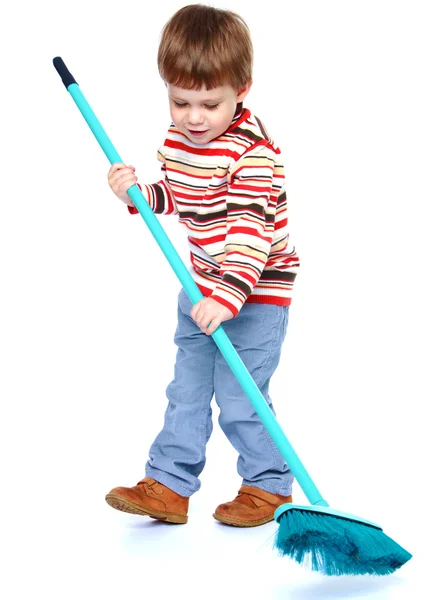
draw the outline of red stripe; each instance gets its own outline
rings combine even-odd
[[[283,219],[281,220],[283,221],[276,221],[275,226],[275,231],[277,231],[282,228],[284,228],[287,224],[287,218]]]
[[[191,243],[200,248],[203,246],[207,245],[210,243],[214,243],[219,241],[223,241],[226,237],[225,233],[220,235],[214,236],[201,240],[197,240],[197,242],[194,241],[193,238],[188,238]]]
[[[261,239],[269,243],[271,242],[272,238],[271,236],[266,237],[259,234],[256,229],[252,228],[244,227],[240,227],[234,226],[236,227],[231,227],[227,235],[240,233],[250,235]]]
[[[175,196],[180,200],[189,200],[197,203],[197,208],[199,204],[204,200],[208,200],[212,199],[221,198],[225,201],[225,195],[223,191],[221,192],[203,195],[201,191],[194,190],[194,193],[192,194],[181,192],[175,192]],[[192,206],[190,203],[186,205],[190,207]]]
[[[266,296],[254,294],[253,293],[247,298],[246,302],[251,303],[268,304],[272,304],[282,306],[287,306],[291,304],[291,298],[282,297],[274,296]]]
[[[214,166],[212,169],[208,169],[205,174],[199,175],[192,174],[187,172],[183,170],[169,168],[168,171],[169,172],[184,176],[190,179],[198,179],[202,181],[206,180],[206,181],[210,182],[215,176],[218,179],[216,171],[212,174],[215,168]],[[226,186],[227,184],[226,177],[226,173],[220,178],[224,178],[226,180],[220,185]],[[183,187],[187,187],[186,183],[179,182],[175,184]]]
[[[227,156],[232,158],[236,160],[240,157],[238,152],[228,150],[224,148],[220,149],[193,148],[183,143],[170,140],[166,140],[165,145],[167,147],[185,151],[186,152],[193,155],[206,156]]]
[[[239,126],[243,121],[248,120],[251,116],[251,112],[250,110],[245,108],[242,112],[240,118],[229,128],[229,132],[233,130]]]

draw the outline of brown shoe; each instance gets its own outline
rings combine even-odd
[[[122,487],[118,487],[111,490],[106,496],[106,501],[109,505],[118,510],[134,514],[150,516],[150,517],[171,523],[180,524],[186,523],[188,519],[187,515],[189,502],[189,497],[185,497],[178,494],[150,477],[146,477],[135,486],[130,488]]]
[[[277,508],[283,504],[292,502],[292,496],[284,496],[270,493],[255,487],[244,485],[240,488],[237,496],[233,501],[222,504],[217,507],[213,517],[217,520],[225,524],[240,527],[250,527],[262,525],[274,520],[274,513]]]

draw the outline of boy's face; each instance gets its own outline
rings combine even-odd
[[[186,90],[166,83],[168,90],[171,118],[177,129],[196,144],[203,145],[216,138],[226,131],[231,123],[235,113],[237,104],[243,101],[252,86],[248,85],[238,94],[230,85],[226,85],[208,90],[204,87],[200,90]]]

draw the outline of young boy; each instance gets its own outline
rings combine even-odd
[[[287,325],[293,285],[299,261],[288,235],[283,166],[280,159],[280,151],[268,135],[262,123],[242,106],[252,84],[252,46],[249,31],[244,21],[234,13],[199,4],[183,7],[164,27],[158,53],[159,72],[167,87],[172,121],[165,142],[158,152],[163,178],[159,183],[139,186],[156,214],[176,214],[188,230],[192,275],[205,297],[193,307],[183,289],[178,296],[178,324],[174,340],[178,348],[173,380],[167,388],[168,403],[163,428],[151,446],[144,479],[135,486],[114,488],[106,497],[108,504],[119,510],[152,517],[173,523],[187,523],[190,496],[200,488],[199,476],[204,467],[206,446],[212,432],[211,403],[213,393],[220,409],[219,424],[238,454],[237,469],[243,481],[236,499],[216,507],[214,518],[228,525],[248,527],[261,525],[272,520],[277,506],[290,501],[293,476],[210,335],[221,324],[273,411],[268,391],[270,379],[278,364]],[[137,182],[134,167],[116,163],[109,169],[108,180],[113,191],[128,207],[131,214],[138,213],[126,191]]]

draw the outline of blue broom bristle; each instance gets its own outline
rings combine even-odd
[[[389,575],[406,563],[413,556],[379,529],[373,526],[328,514],[312,512],[308,510],[295,509],[286,511],[279,519],[279,526],[274,545],[282,556],[288,556],[301,564],[326,575]]]

